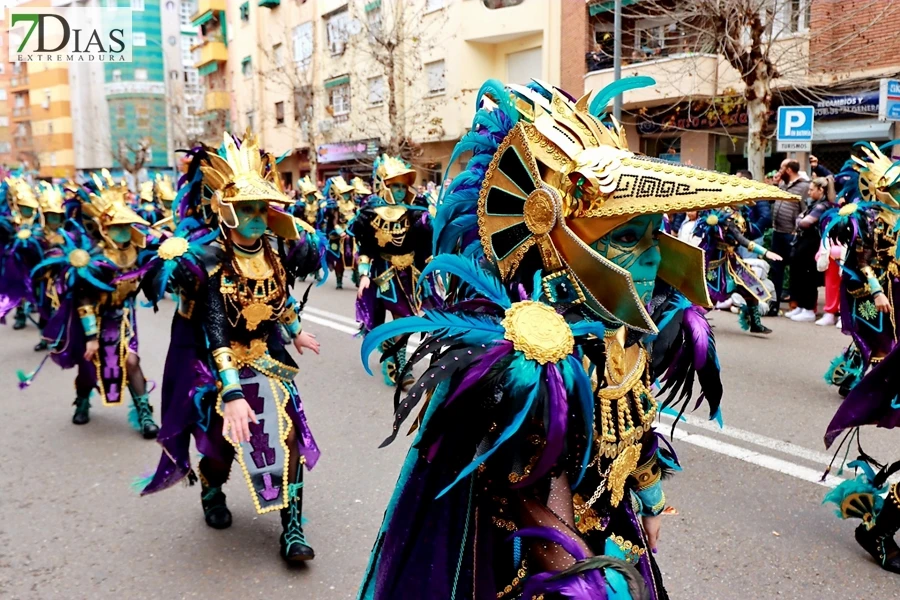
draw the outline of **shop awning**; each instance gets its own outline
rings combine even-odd
[[[326,89],[341,85],[348,84],[350,80],[350,75],[344,75],[324,82],[324,86]]]
[[[204,24],[212,19],[215,13],[213,10],[209,10],[192,21],[192,26],[198,27]]]
[[[198,70],[198,74],[201,76],[206,76],[211,74],[217,71],[218,67],[218,63],[214,61],[202,66]]]
[[[874,118],[848,119],[832,121],[814,121],[813,138],[813,143],[826,143],[887,140],[891,138],[891,122],[882,122]]]
[[[595,2],[589,6],[589,12],[590,16],[595,16],[595,15],[607,12],[613,12],[615,9],[615,4],[614,0],[603,0],[605,1]],[[636,3],[641,0],[622,0],[622,4],[623,8]]]

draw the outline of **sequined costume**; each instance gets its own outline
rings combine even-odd
[[[353,283],[357,284],[357,277],[355,269],[356,247],[356,241],[350,227],[356,215],[357,210],[356,193],[356,186],[347,183],[341,176],[331,177],[326,183],[325,190],[326,201],[322,227],[327,239],[327,263],[329,270],[334,271],[337,289],[343,289],[343,278],[346,271],[350,271]]]
[[[148,269],[149,287],[157,298],[168,290],[178,296],[162,386],[162,424],[159,441],[164,448],[156,472],[143,488],[144,495],[168,488],[184,478],[196,480],[189,453],[192,436],[202,457],[195,473],[201,483],[201,501],[207,525],[219,529],[230,526],[231,518],[222,489],[236,460],[258,513],[282,511],[281,555],[289,562],[314,558],[301,527],[303,468],[314,468],[320,453],[307,421],[295,381],[299,368],[284,347],[302,335],[299,304],[289,292],[296,278],[315,272],[319,257],[314,230],[286,212],[291,203],[281,187],[274,156],[260,151],[255,138],[248,133],[242,142],[226,134],[222,148],[196,148],[177,201],[175,234],[160,246]],[[262,205],[267,222],[252,244],[241,246],[229,233],[240,226],[244,208]],[[237,443],[234,431],[224,431],[224,419],[229,403],[246,402],[256,417],[248,423],[250,443]]]
[[[843,267],[841,298],[841,329],[854,340],[851,348],[833,363],[827,378],[847,395],[826,429],[825,442],[828,448],[841,437],[835,455],[841,454],[845,444],[857,444],[860,449],[859,459],[849,465],[860,470],[859,476],[838,486],[825,498],[838,506],[837,513],[840,518],[857,518],[862,520],[855,533],[856,540],[886,570],[900,574],[900,548],[893,538],[900,527],[900,489],[886,479],[900,468],[900,462],[885,466],[861,450],[859,427],[870,425],[891,429],[900,425],[900,352],[896,314],[900,293],[900,256],[898,252],[898,234],[900,219],[900,161],[893,162],[874,144],[863,144],[859,156],[852,156],[853,167],[857,174],[850,182],[857,192],[845,195],[846,203],[823,216],[823,239],[837,240],[849,249]]]
[[[627,151],[623,129],[603,116],[614,93],[653,80],[637,76],[577,101],[561,90],[536,83],[524,88],[487,81],[479,92],[472,129],[457,145],[448,163],[471,151],[467,168],[452,181],[438,205],[434,228],[435,256],[421,276],[439,272],[448,293],[444,307],[383,325],[368,333],[362,348],[363,361],[385,340],[399,338],[401,348],[413,333],[426,335],[409,362],[431,358],[407,395],[397,391],[391,442],[418,408],[411,430],[416,434],[378,535],[359,595],[362,600],[396,600],[408,598],[667,598],[643,525],[656,520],[667,505],[660,478],[678,466],[673,451],[652,428],[662,404],[682,413],[689,403],[696,375],[715,419],[722,393],[713,337],[699,306],[709,306],[702,252],[660,231],[662,213],[704,209],[788,195],[767,185],[644,158]],[[661,377],[664,398],[655,399],[650,383]]]
[[[412,188],[416,175],[414,170],[399,159],[384,155],[376,161],[374,172],[376,194],[368,197],[350,228],[359,246],[358,268],[361,280],[368,282],[357,298],[356,315],[364,334],[385,321],[388,311],[394,319],[416,314],[435,305],[436,300],[430,278],[421,275],[432,254],[432,223],[427,210],[411,204],[416,196]],[[383,361],[383,373],[387,385],[405,384],[401,377],[405,364],[405,348],[399,348],[399,352]],[[385,342],[385,350],[390,346],[390,342]]]
[[[92,186],[72,189],[75,203],[80,203],[80,216],[60,238],[60,252],[47,258],[32,271],[35,279],[47,278],[53,282],[53,293],[59,301],[59,306],[48,319],[42,335],[50,347],[50,358],[65,370],[77,366],[75,411],[72,422],[81,425],[89,423],[90,396],[95,389],[104,406],[124,404],[127,389],[132,399],[131,424],[147,439],[155,438],[158,431],[149,401],[150,388],[140,365],[136,310],[149,224],[126,205],[128,191],[124,183],[115,183],[104,169],[102,178],[92,174]],[[20,386],[27,386],[36,373],[21,377]]]
[[[23,329],[26,325],[33,293],[29,272],[42,260],[41,227],[39,212],[39,203],[32,187],[23,177],[12,177],[5,180],[3,185],[6,197],[6,208],[0,215],[0,323],[5,323],[7,315],[15,310],[13,329]]]
[[[42,258],[63,257],[63,246],[65,233],[62,229],[66,218],[66,209],[64,204],[63,193],[61,189],[45,182],[39,182],[38,186],[39,196],[41,229],[39,239],[42,251]],[[50,272],[44,272],[41,277],[32,281],[32,288],[34,295],[34,301],[39,317],[38,325],[42,334],[50,317],[59,306],[59,299],[55,283]],[[48,341],[42,337],[35,347],[35,351],[42,351],[48,349]]]
[[[762,325],[760,303],[765,311],[771,298],[771,294],[749,264],[736,252],[740,246],[759,257],[764,257],[769,250],[747,238],[759,238],[763,233],[750,226],[743,209],[726,207],[705,212],[701,214],[693,234],[700,238],[706,259],[706,277],[711,299],[716,302],[724,301],[736,292],[744,298],[745,304],[740,307],[739,323],[742,329],[755,333],[771,333],[770,329]]]

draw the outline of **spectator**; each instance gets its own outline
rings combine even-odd
[[[695,211],[690,211],[685,214],[685,218],[678,229],[677,237],[680,240],[695,246],[699,246],[701,240],[699,237],[692,235],[696,226],[699,212]]]
[[[833,173],[829,169],[823,165],[820,165],[817,157],[813,155],[810,155],[809,160],[810,166],[810,170],[812,177],[823,177],[821,178],[833,177]]]
[[[801,204],[793,201],[778,200],[773,202],[772,209],[772,221],[774,229],[771,251],[785,257],[790,256],[797,222],[801,209]],[[801,203],[806,203],[808,197],[809,181],[801,178],[799,163],[793,159],[785,159],[782,163],[776,178],[781,188],[801,197]],[[775,288],[774,304],[769,314],[777,314],[778,303],[786,300],[783,296],[784,270],[784,261],[774,263],[769,274]]]
[[[786,315],[794,321],[810,322],[815,321],[818,296],[818,287],[823,283],[822,276],[818,270],[816,258],[821,242],[819,223],[822,215],[833,206],[826,198],[828,183],[825,177],[818,177],[810,183],[808,192],[813,204],[799,220],[797,225],[798,231],[790,262],[791,274],[791,297],[797,304],[797,308]],[[831,318],[830,326],[835,323],[835,317],[832,313]]]

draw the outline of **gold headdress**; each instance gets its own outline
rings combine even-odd
[[[32,223],[37,216],[37,210],[39,207],[39,203],[30,184],[24,179],[17,177],[10,177],[5,180],[9,188],[8,199],[8,203],[13,213],[17,219],[25,219],[21,215],[20,208],[25,207],[34,209],[34,215],[28,221]]]
[[[301,194],[304,198],[309,194],[313,194],[318,200],[324,199],[324,196],[318,188],[316,184],[312,182],[310,176],[306,175],[298,180],[298,187]]]
[[[407,187],[407,193],[406,200],[409,204],[415,197],[415,192],[411,189],[416,179],[416,172],[401,159],[382,153],[375,170],[375,181],[376,191],[387,203],[394,204],[394,199],[389,188],[392,183],[404,183]]]
[[[861,146],[862,152],[867,156],[869,160],[856,156],[852,157],[856,169],[859,173],[859,181],[858,185],[861,199],[868,202],[877,201],[895,209],[900,208],[900,203],[897,199],[900,194],[900,161],[895,162],[885,155],[881,151],[873,142]]]
[[[154,180],[156,193],[161,201],[170,203],[174,201],[177,194],[172,179],[167,175],[156,174],[155,181]]]
[[[352,179],[351,183],[354,187],[357,194],[365,196],[371,195],[372,191],[368,184],[361,178],[357,176]]]
[[[550,298],[575,295],[573,301],[586,303],[594,312],[643,331],[656,331],[653,321],[640,300],[629,272],[594,251],[590,245],[623,223],[639,215],[699,210],[766,199],[799,199],[795,196],[758,182],[643,157],[628,151],[624,131],[615,121],[610,128],[589,112],[590,95],[574,103],[557,88],[542,84],[546,95],[526,87],[509,86],[519,119],[499,146],[486,172],[479,196],[477,213],[479,232],[486,257],[497,265],[504,279],[514,273],[527,250],[537,245],[545,269],[544,290]],[[660,238],[661,264],[657,275],[698,305],[711,305],[705,283],[703,251],[663,233]]]
[[[52,213],[65,214],[64,199],[60,189],[46,182],[42,181],[38,183],[40,194],[39,199],[40,207],[42,214]]]
[[[240,202],[261,201],[268,203],[268,227],[278,236],[287,239],[296,239],[298,235],[292,216],[282,210],[293,203],[284,192],[274,156],[268,153],[261,154],[256,137],[248,131],[239,148],[230,133],[224,132],[224,158],[212,151],[208,152],[208,164],[200,166],[206,184],[216,193],[211,201],[211,208],[225,225],[232,228],[237,226],[238,221],[233,205]]]
[[[150,226],[150,225],[129,207],[127,197],[128,189],[124,182],[115,183],[110,174],[105,168],[101,172],[102,178],[95,173],[90,174],[97,191],[89,193],[89,201],[82,202],[82,210],[84,214],[92,219],[99,227],[100,235],[111,242],[106,234],[109,227],[115,225],[131,225],[131,237],[134,244],[139,247],[145,247],[146,235],[136,225]]]
[[[331,178],[330,185],[328,188],[328,195],[333,199],[337,201],[341,200],[343,198],[343,194],[356,191],[354,186],[346,182],[342,176],[336,176]]]
[[[142,202],[152,203],[154,200],[154,185],[153,181],[146,181],[141,183],[140,188],[140,198]]]

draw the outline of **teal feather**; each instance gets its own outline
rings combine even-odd
[[[419,279],[420,287],[428,276],[436,270],[441,272],[459,276],[464,283],[472,287],[479,293],[488,299],[504,308],[509,308],[511,304],[507,293],[500,280],[483,269],[476,260],[471,260],[455,254],[442,254],[435,257],[423,270]]]
[[[655,85],[656,81],[652,77],[644,76],[636,76],[624,78],[606,85],[603,89],[599,90],[589,104],[589,113],[598,118],[599,118],[605,110],[610,100],[627,91]]]
[[[845,481],[826,494],[822,503],[832,503],[838,506],[834,513],[840,518],[845,519],[851,516],[843,513],[840,507],[846,498],[851,495],[858,494],[869,494],[873,496],[874,512],[877,517],[883,507],[884,500],[881,494],[885,493],[885,488],[878,489],[873,485],[868,477],[867,473],[864,472],[855,479]],[[849,466],[859,462],[854,460]]]
[[[148,475],[135,477],[130,485],[131,489],[136,493],[140,494],[150,483],[153,479],[153,474]]]
[[[512,125],[516,124],[518,120],[518,112],[510,96],[509,92],[505,87],[502,82],[496,79],[488,79],[481,87],[476,98],[476,108],[480,107],[484,96],[491,98],[510,120]]]
[[[573,335],[577,337],[590,335],[594,335],[601,338],[605,335],[605,327],[601,322],[595,321],[588,321],[586,320],[570,325]]]
[[[463,469],[452,483],[442,490],[435,498],[440,498],[458,483],[469,475],[495,453],[497,449],[519,431],[526,418],[531,411],[541,387],[533,383],[541,374],[541,370],[535,362],[525,359],[521,353],[517,353],[518,355],[510,366],[510,372],[520,377],[512,378],[512,388],[510,398],[522,397],[523,393],[527,393],[525,401],[513,418],[509,425],[503,431],[490,449],[478,456]]]
[[[142,431],[140,422],[136,406],[132,404],[129,411],[128,417],[128,421],[129,425],[133,427],[137,431]]]
[[[534,301],[539,301],[544,290],[543,291],[542,281],[543,273],[541,270],[537,270],[534,275],[533,280],[533,286],[531,300]]]
[[[454,219],[448,224],[441,228],[437,236],[436,234],[433,249],[433,255],[454,252],[462,236],[477,225],[477,214],[468,214]]]

